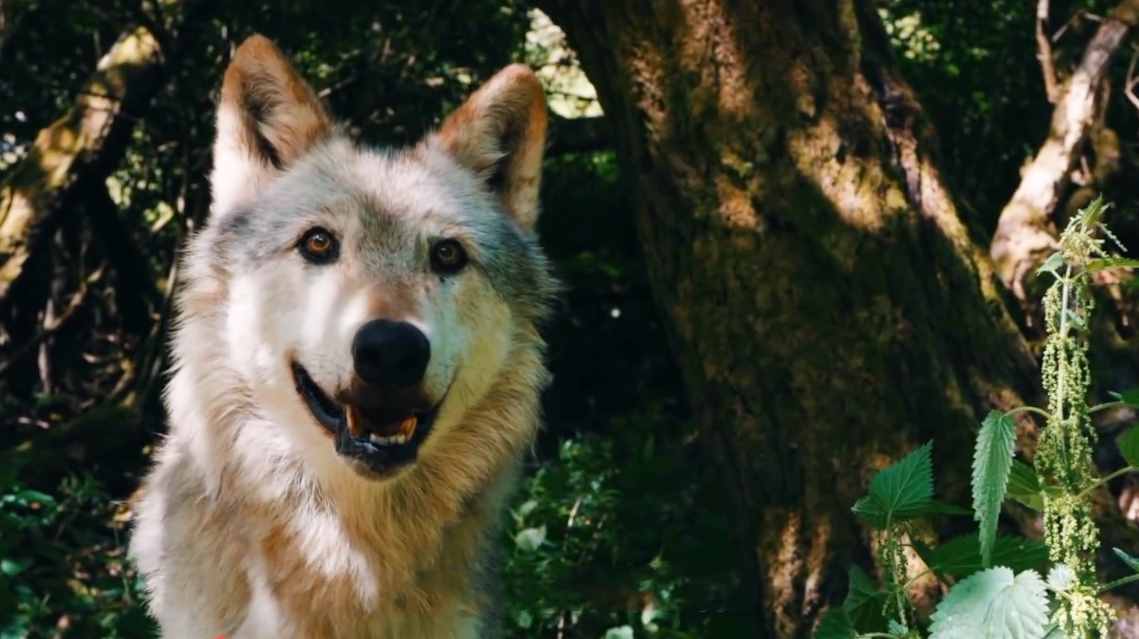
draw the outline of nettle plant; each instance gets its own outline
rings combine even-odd
[[[1044,263],[1038,273],[1054,279],[1043,300],[1047,334],[1042,364],[1042,382],[1049,401],[1046,409],[1028,405],[1005,412],[993,411],[984,419],[977,438],[972,470],[972,512],[978,531],[930,548],[911,535],[918,520],[937,515],[971,514],[969,510],[934,500],[930,441],[873,477],[867,494],[852,507],[855,514],[875,531],[880,584],[855,565],[850,569],[848,595],[842,606],[825,614],[815,635],[820,639],[906,638],[955,639],[1046,639],[1106,637],[1115,615],[1100,593],[1139,580],[1139,560],[1116,547],[1113,552],[1136,573],[1104,585],[1095,570],[1100,535],[1092,516],[1092,494],[1116,476],[1139,471],[1139,425],[1129,429],[1116,440],[1127,466],[1100,478],[1091,457],[1096,437],[1090,416],[1099,411],[1121,406],[1139,407],[1139,389],[1116,395],[1116,401],[1089,407],[1088,334],[1094,303],[1090,290],[1090,275],[1106,267],[1139,267],[1139,262],[1113,255],[1113,247],[1123,248],[1101,221],[1108,207],[1099,198],[1073,217],[1061,237],[1059,250]],[[1043,514],[1044,542],[998,534],[998,517],[1007,498]],[[918,619],[908,595],[909,585],[931,574],[951,587],[926,624]],[[1032,466],[1015,458],[1015,415],[1032,413],[1045,421]],[[913,549],[927,569],[913,577],[907,567],[907,549]]]

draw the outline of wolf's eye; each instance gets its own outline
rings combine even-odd
[[[338,241],[332,233],[321,227],[316,227],[307,231],[301,238],[298,244],[298,250],[305,259],[314,264],[324,264],[332,262],[337,258],[339,248]]]
[[[436,242],[431,249],[431,265],[433,270],[441,274],[450,274],[458,272],[467,264],[468,260],[466,252],[458,241],[451,239],[446,239]]]

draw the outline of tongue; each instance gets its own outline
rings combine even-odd
[[[414,434],[418,421],[414,415],[386,424],[382,424],[372,420],[355,406],[350,404],[346,408],[346,418],[348,430],[352,437],[361,438],[371,434],[387,437],[401,434],[409,438]]]

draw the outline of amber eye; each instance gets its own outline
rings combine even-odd
[[[317,227],[307,231],[301,238],[298,244],[298,249],[303,257],[310,262],[316,264],[327,264],[337,259],[339,246],[337,240],[333,234],[325,229]]]
[[[453,274],[462,269],[468,263],[468,256],[460,243],[452,239],[445,239],[437,242],[431,247],[431,265],[433,270],[441,274]]]

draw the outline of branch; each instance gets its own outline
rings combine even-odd
[[[25,264],[48,230],[53,217],[75,193],[77,186],[94,181],[102,182],[118,163],[126,148],[135,119],[127,114],[146,104],[157,89],[162,56],[157,42],[147,29],[139,28],[124,35],[99,62],[94,73],[84,86],[71,109],[62,117],[39,133],[27,156],[13,168],[0,186],[0,301],[23,273]]]
[[[1038,0],[1035,31],[1038,50],[1037,56],[1041,66],[1046,93],[1049,103],[1055,104],[1058,97],[1059,89],[1050,39],[1046,32],[1048,21],[1050,4],[1049,0]]]
[[[1024,173],[1020,184],[1009,202],[1001,212],[990,250],[998,275],[1020,300],[1026,300],[1024,281],[1035,269],[1039,261],[1055,248],[1056,242],[1051,220],[1069,183],[1081,151],[1096,120],[1098,88],[1104,79],[1110,63],[1126,36],[1139,18],[1139,0],[1124,0],[1100,26],[1086,48],[1082,59],[1058,98],[1053,114],[1048,137]]]

